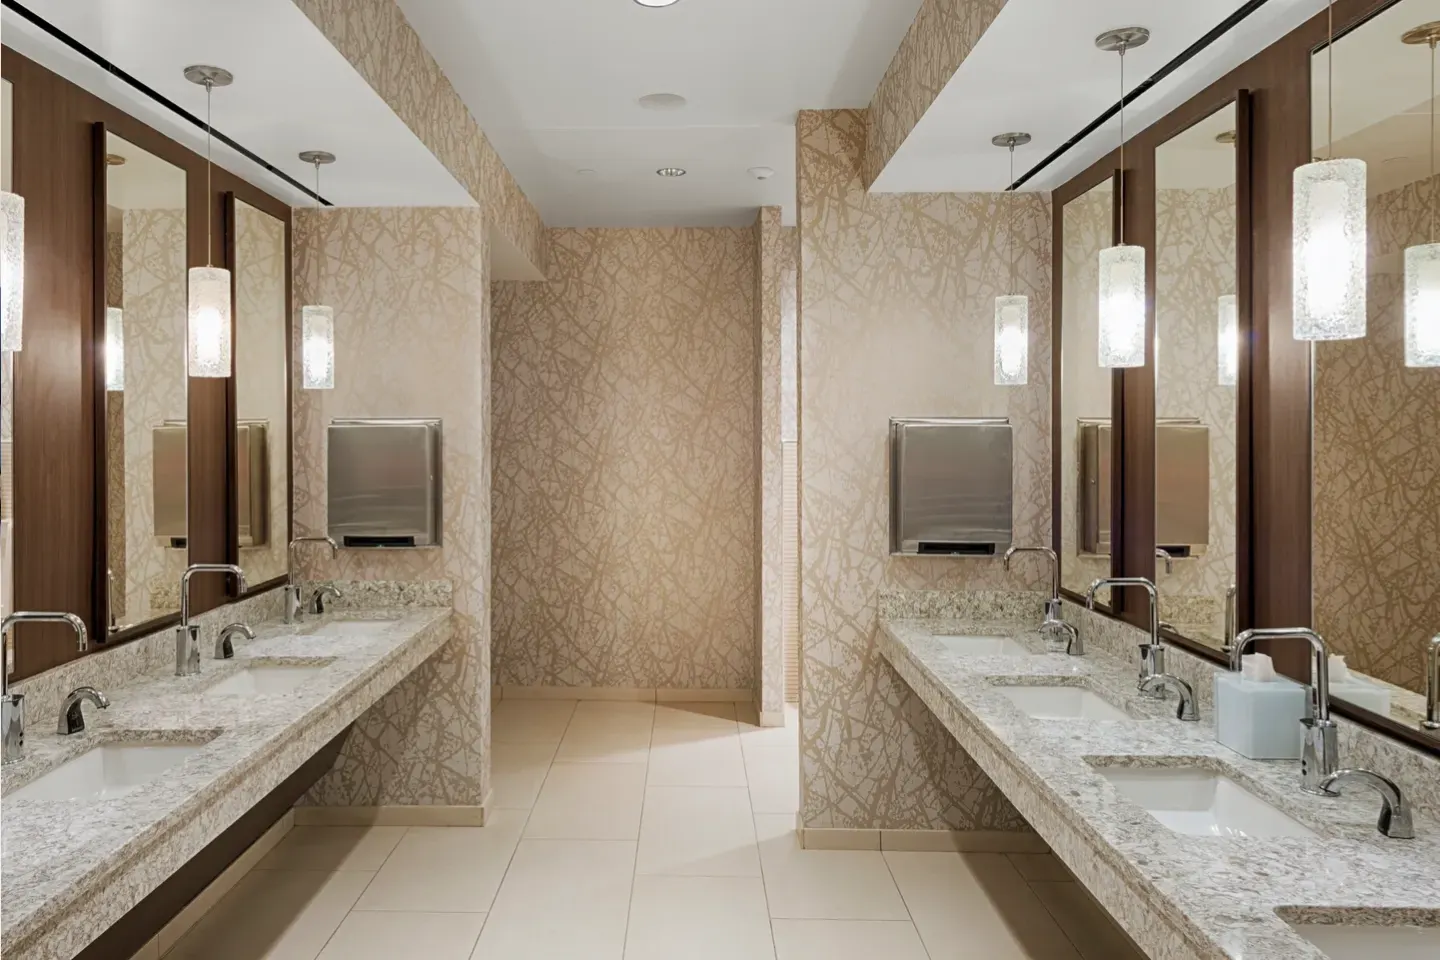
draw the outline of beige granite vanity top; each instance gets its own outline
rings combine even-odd
[[[31,720],[26,735],[26,759],[5,768],[0,778],[0,886],[0,953],[8,959],[69,958],[104,931],[449,640],[452,629],[449,608],[413,607],[332,614],[293,626],[269,622],[258,627],[255,641],[238,640],[233,660],[212,660],[213,645],[202,646],[202,673],[179,679],[159,669],[106,692],[112,707],[103,711],[85,705],[88,732],[71,738],[56,735],[53,718]],[[53,801],[9,797],[10,792],[64,761],[102,743],[139,741],[203,743],[201,750],[138,789],[114,798]],[[247,666],[275,663],[323,665],[323,670],[284,694],[204,696],[206,689]],[[321,635],[314,633],[330,621],[385,620],[383,629]]]
[[[1094,650],[1085,656],[962,656],[948,651],[935,637],[948,635],[1013,636],[1036,654],[1046,649],[1037,631],[1010,623],[884,619],[877,640],[880,651],[1091,891],[1154,959],[1225,958],[1232,960],[1322,960],[1325,955],[1292,931],[1282,917],[1313,922],[1440,925],[1440,822],[1416,814],[1417,840],[1390,840],[1377,833],[1378,794],[1356,788],[1336,799],[1317,798],[1299,790],[1299,762],[1253,762],[1214,742],[1207,694],[1200,724],[1174,720],[1175,698],[1159,704],[1136,696],[1136,667]],[[1095,766],[1199,765],[1223,773],[1317,833],[1319,838],[1239,839],[1180,835],[1120,795]],[[996,690],[996,677],[1007,683],[1082,684],[1131,715],[1131,721],[1034,720]]]

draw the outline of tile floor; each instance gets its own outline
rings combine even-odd
[[[494,714],[495,817],[487,828],[295,828],[164,956],[176,960],[736,960],[1124,960],[1142,957],[1054,858],[1048,855],[955,854],[801,850],[793,828],[798,799],[797,722],[780,729],[759,729],[749,705],[528,701],[497,701]]]

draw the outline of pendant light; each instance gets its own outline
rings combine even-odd
[[[1029,309],[1028,297],[1014,292],[1018,289],[1016,278],[1016,251],[1012,233],[1010,257],[1009,286],[1010,294],[997,297],[995,301],[994,330],[994,383],[999,386],[1014,386],[1028,384],[1028,331]],[[1009,148],[1009,183],[1014,184],[1014,154],[1017,146],[1028,144],[1032,140],[1031,134],[1011,132],[992,137],[992,145]]]
[[[335,353],[334,312],[332,307],[320,305],[307,305],[302,307],[301,363],[303,389],[334,389]],[[298,157],[304,162],[313,164],[315,169],[315,186],[316,212],[320,210],[320,167],[336,162],[333,154],[325,151],[311,150],[301,152]]]
[[[1120,60],[1120,129],[1119,192],[1120,232],[1119,243],[1101,251],[1099,257],[1099,365],[1108,368],[1142,367],[1145,363],[1146,293],[1146,257],[1144,247],[1126,244],[1124,238],[1125,209],[1124,116],[1125,95],[1124,58],[1128,50],[1145,44],[1151,36],[1147,28],[1131,27],[1107,32],[1096,38],[1096,46],[1101,50],[1118,53]]]
[[[1405,360],[1408,367],[1440,367],[1440,245],[1436,241],[1436,107],[1436,48],[1440,41],[1440,20],[1422,25],[1404,34],[1402,40],[1409,45],[1428,44],[1430,51],[1430,143],[1428,243],[1408,247],[1405,251]]]
[[[1318,341],[1357,339],[1366,335],[1366,164],[1360,159],[1334,159],[1333,109],[1333,0],[1330,0],[1327,51],[1328,95],[1328,159],[1307,163],[1294,171],[1293,334],[1297,341]]]
[[[1238,386],[1239,351],[1239,334],[1238,297],[1232,293],[1218,297],[1217,336],[1217,353],[1218,383],[1222,386]]]
[[[107,391],[120,392],[124,391],[124,346],[123,309],[116,307],[107,307],[105,311],[105,382]]]
[[[22,348],[23,316],[25,206],[23,197],[9,192],[0,192],[0,351],[11,352],[18,351]]]
[[[206,222],[207,266],[191,268],[188,272],[187,364],[189,376],[199,378],[225,378],[231,376],[232,358],[232,287],[230,270],[213,266],[211,221],[214,199],[211,189],[212,158],[211,96],[214,87],[231,85],[234,75],[221,68],[204,65],[193,65],[185,68],[184,75],[188,81],[206,87],[206,145],[207,149]]]

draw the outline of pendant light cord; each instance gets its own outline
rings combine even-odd
[[[1440,38],[1433,34],[1428,41],[1431,55],[1430,70],[1430,134],[1429,153],[1430,179],[1429,188],[1431,193],[1429,227],[1429,243],[1435,244],[1436,204],[1435,192],[1436,156],[1436,110],[1435,106],[1436,90],[1436,51]]]
[[[1125,243],[1125,67],[1124,60],[1128,44],[1123,42],[1119,45],[1120,69],[1120,108],[1119,112],[1120,132],[1119,163],[1119,205],[1120,209],[1119,242],[1122,247]]]
[[[1011,249],[1010,264],[1010,286],[1012,295],[1016,294],[1016,278],[1017,274],[1016,253],[1016,247],[1013,228],[1015,216],[1012,209],[1010,218],[1011,228],[1011,238],[1010,245]],[[1012,140],[1009,146],[1009,160],[1010,182],[1014,183],[1014,165],[1015,145]]]
[[[204,82],[207,98],[206,126],[207,140],[206,222],[207,244],[207,267],[213,267],[213,246],[212,225],[213,200],[211,175],[213,166],[212,153],[211,98],[213,87],[213,80],[207,78]]]
[[[1333,10],[1334,0],[1328,0],[1327,7],[1327,127],[1328,148],[1327,152],[1329,161],[1334,159],[1334,126],[1333,119],[1334,113],[1333,66],[1334,33]]]

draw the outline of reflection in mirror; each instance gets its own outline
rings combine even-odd
[[[286,330],[286,246],[285,223],[237,199],[235,205],[235,384],[237,408],[236,481],[238,509],[239,562],[251,587],[286,573],[288,481],[285,448],[287,413]]]
[[[1064,206],[1062,228],[1063,238],[1061,380],[1062,385],[1061,408],[1061,548],[1062,586],[1082,594],[1094,580],[1110,574],[1110,427],[1113,372],[1099,365],[1098,342],[1099,253],[1114,242],[1113,186],[1109,179]]]
[[[1431,242],[1440,184],[1430,166],[1431,52],[1428,45],[1402,43],[1404,33],[1440,18],[1440,1],[1403,0],[1337,41],[1334,51],[1334,156],[1362,158],[1368,166],[1368,332],[1364,339],[1315,343],[1313,354],[1313,624],[1352,672],[1350,680],[1331,666],[1332,695],[1415,727],[1423,714],[1424,656],[1430,640],[1440,629],[1440,368],[1407,368],[1404,339],[1403,261],[1405,248]],[[1313,137],[1318,156],[1327,149],[1327,67],[1323,52],[1312,61]]]
[[[13,491],[13,433],[12,356],[9,351],[0,352],[0,619],[13,611],[13,534],[14,512]],[[0,190],[12,192],[12,84],[8,81],[0,81]]]
[[[1233,102],[1156,148],[1156,321],[1157,325],[1156,442],[1156,549],[1156,580],[1161,596],[1161,616],[1178,634],[1221,648],[1235,627],[1228,616],[1236,577],[1235,553],[1237,392],[1239,347],[1236,254],[1236,110]]]
[[[107,134],[105,278],[106,310],[106,380],[108,625],[112,633],[179,610],[178,582],[187,562],[186,416],[187,384],[185,361],[186,307],[186,172],[112,134]]]

